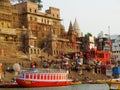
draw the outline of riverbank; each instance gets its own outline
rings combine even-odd
[[[1,61],[2,65],[3,65],[3,69],[1,83],[7,83],[5,82],[9,83],[14,82],[14,80],[18,75],[17,76],[14,70],[13,71],[13,66],[15,63],[19,63],[21,67],[21,70],[27,69],[31,67],[32,63],[36,63],[36,68],[54,68],[54,69],[56,68],[57,69],[61,67],[59,65],[61,64],[60,60],[59,62],[54,61],[53,63],[53,60],[51,64],[49,60],[50,65],[46,65],[49,64],[45,61],[41,61],[40,59],[38,60],[31,61],[27,60],[21,60],[17,61],[19,60],[7,61]],[[93,73],[93,72],[91,69],[90,71],[83,69],[82,69],[81,73],[79,70],[75,70],[70,68],[63,65],[64,67],[61,68],[69,70],[69,77],[74,79],[76,80],[83,81],[81,82],[86,83],[87,81],[94,80],[92,81],[101,80],[106,80],[110,78],[105,75],[100,73]]]
[[[108,77],[104,74],[103,74],[99,71],[95,71],[95,67],[94,66],[90,66],[85,64],[83,65],[79,65],[76,61],[71,59],[61,58],[54,57],[50,55],[49,54],[42,51],[41,50],[41,55],[40,57],[36,56],[32,57],[30,61],[29,57],[30,56],[22,52],[17,50],[14,48],[9,48],[13,46],[11,45],[8,46],[10,47],[6,47],[6,44],[2,44],[4,45],[0,45],[4,50],[4,51],[8,51],[7,52],[0,56],[0,63],[2,63],[2,75],[1,82],[12,82],[15,80],[13,79],[17,77],[17,76],[14,70],[13,71],[13,66],[16,62],[17,63],[20,65],[21,70],[28,69],[26,68],[31,68],[33,64],[37,68],[47,68],[60,69],[64,69],[69,71],[69,77],[75,79],[85,82],[89,80],[98,80],[109,79],[109,77]]]

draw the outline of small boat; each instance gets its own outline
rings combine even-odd
[[[83,83],[81,81],[77,79],[73,79],[72,83],[70,84],[73,85],[78,85]]]
[[[72,82],[71,85],[78,85],[83,83],[80,81],[75,81],[77,82]]]
[[[108,84],[110,88],[110,89],[115,90],[120,90],[120,78],[116,79],[112,79],[106,82]]]
[[[19,76],[20,77],[16,78],[16,81],[20,87],[45,87],[60,86],[66,86],[71,84],[72,80],[73,79],[69,79],[68,76],[68,72],[64,70],[58,69],[43,69],[39,71],[37,71],[39,70],[35,68],[31,68],[33,69],[29,71],[24,71],[20,72]]]
[[[107,80],[96,80],[96,84],[106,84],[107,82]]]

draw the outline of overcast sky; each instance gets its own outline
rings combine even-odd
[[[61,22],[65,27],[66,31],[68,30],[68,27],[71,20],[72,22],[73,24],[76,18],[79,24],[81,32],[82,30],[83,34],[86,34],[88,32],[92,34],[95,36],[101,31],[108,34],[110,30],[110,34],[120,34],[120,0],[42,0],[43,8],[43,12],[50,7],[50,6],[55,7],[60,9],[61,16],[62,17],[60,18],[64,20]],[[110,29],[109,28],[108,30],[108,26],[110,26]]]

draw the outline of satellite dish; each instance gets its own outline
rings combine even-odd
[[[14,71],[18,71],[16,72],[20,71],[20,65],[17,63],[16,62],[13,66]]]

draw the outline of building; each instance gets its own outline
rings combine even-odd
[[[117,62],[119,65],[120,59],[120,35],[111,35],[112,45],[112,60],[113,62]]]
[[[23,26],[28,29],[29,28],[32,32],[34,36],[38,38],[37,43],[38,47],[39,46],[39,42],[43,41],[47,38],[48,34],[52,31],[55,35],[60,35],[61,24],[60,21],[61,21],[60,16],[60,10],[58,8],[50,7],[47,11],[46,9],[45,13],[39,11],[38,9],[38,5],[36,3],[30,2],[22,2],[24,3],[19,3],[14,5],[14,8],[18,10],[19,10],[20,14],[20,19],[21,17],[20,21],[21,27]]]
[[[63,34],[59,35],[55,35],[55,34],[51,32],[49,39],[47,39],[47,40],[44,45],[45,45],[45,50],[52,55],[56,56],[65,53],[63,54],[67,53],[76,52],[80,52],[81,48],[81,44],[82,44],[79,40],[75,31],[73,28],[73,26],[71,22],[70,21],[68,32],[64,32]]]
[[[19,14],[18,10],[14,9],[14,11],[12,6],[13,5],[11,5],[9,0],[3,0],[5,1],[1,0],[0,3],[0,35],[1,33],[0,38],[2,41],[16,41],[17,39],[16,31],[15,28],[18,28],[19,24],[19,19],[18,14],[19,16],[18,12]]]
[[[81,32],[78,24],[76,18],[73,26],[71,22],[70,24],[68,32],[66,32],[63,25],[61,24],[60,11],[58,8],[53,7],[49,7],[49,9],[45,11],[45,13],[38,10],[38,5],[35,3],[27,1],[28,2],[23,2],[12,5],[11,4],[9,0],[1,0],[0,3],[1,4],[0,9],[1,9],[0,12],[0,39],[4,41],[9,41],[17,43],[17,48],[25,53],[29,54],[33,54],[39,56],[42,50],[43,51],[49,54],[56,56],[62,53],[75,52],[79,52],[81,47],[81,42],[77,39],[80,37],[82,37],[82,32]]]

